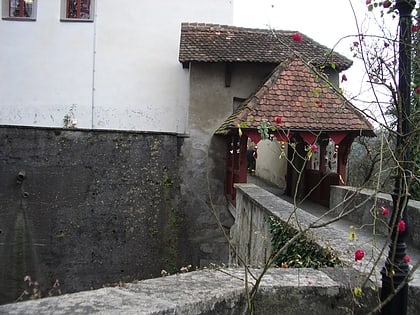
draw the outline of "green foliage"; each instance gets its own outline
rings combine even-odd
[[[70,108],[68,113],[64,116],[63,121],[64,128],[75,128],[77,122],[75,118],[76,105],[74,103]]]
[[[318,87],[311,90],[311,95],[315,97],[319,97],[319,96],[322,91],[322,89]]]
[[[279,255],[275,263],[278,267],[299,268],[317,268],[341,266],[340,260],[328,249],[324,249],[315,243],[302,236],[290,245],[285,252]],[[272,246],[274,251],[276,252],[282,248],[291,238],[297,234],[297,231],[288,226],[287,224],[275,218],[270,217],[270,229],[272,236]]]
[[[264,140],[269,139],[269,135],[270,131],[272,132],[276,131],[276,127],[265,121],[263,121],[258,125],[257,130],[260,135],[262,140]]]

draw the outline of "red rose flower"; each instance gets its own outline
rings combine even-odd
[[[400,232],[404,232],[406,229],[406,224],[404,220],[400,220],[399,224],[398,225],[397,230]]]
[[[312,144],[310,148],[310,150],[314,153],[316,153],[318,150],[318,146],[316,144]]]
[[[414,33],[418,31],[419,29],[419,25],[412,25],[412,32]]]
[[[420,87],[418,87],[415,89],[415,92],[418,96],[420,93]]]
[[[277,115],[274,119],[275,123],[279,124],[282,123],[282,118],[278,116]]]
[[[382,215],[384,216],[388,216],[390,213],[390,211],[387,207],[383,206],[381,207],[382,211]]]
[[[301,42],[303,38],[301,34],[297,33],[295,33],[292,35],[292,39],[293,37],[294,42]]]
[[[411,258],[410,260],[410,256],[406,255],[403,257],[403,259],[406,263],[410,262]]]
[[[355,261],[359,261],[363,259],[365,254],[364,251],[359,249],[360,250],[356,250],[355,255]]]

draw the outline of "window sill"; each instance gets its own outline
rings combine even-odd
[[[76,22],[87,23],[91,23],[95,21],[92,19],[84,19],[68,18],[60,18],[60,22]]]
[[[16,21],[31,22],[36,21],[36,18],[34,17],[2,17],[2,20],[12,21]]]

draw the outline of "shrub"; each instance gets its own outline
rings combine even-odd
[[[279,255],[275,262],[276,266],[286,268],[312,268],[333,267],[341,265],[340,261],[332,251],[332,250],[323,248],[314,242],[308,239],[304,236],[302,236],[289,245],[287,249]],[[269,222],[272,239],[272,247],[274,252],[276,252],[282,248],[286,243],[298,233],[296,230],[290,227],[285,223],[276,218],[271,217]]]

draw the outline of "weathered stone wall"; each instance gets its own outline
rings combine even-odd
[[[188,232],[179,200],[179,183],[177,169],[179,140],[176,135],[166,134],[140,133],[9,127],[0,127],[0,303],[11,302],[23,292],[23,276],[29,275],[40,283],[44,290],[58,279],[64,292],[69,292],[100,287],[104,284],[158,276],[162,268],[171,271],[191,262],[187,238]],[[20,171],[25,173],[21,181],[17,180]]]
[[[274,217],[296,228],[296,230],[303,229],[319,221],[318,218],[286,201],[259,187],[253,184],[236,184],[236,205],[235,222],[231,229],[231,239],[233,244],[236,248],[236,253],[231,252],[231,258],[232,262],[240,264],[240,262],[236,256],[238,254],[249,264],[256,266],[261,266],[265,264],[271,253],[271,234],[269,228],[269,216]],[[309,239],[317,244],[322,248],[328,247],[333,249],[339,259],[346,265],[350,266],[354,263],[354,258],[353,254],[358,245],[354,243],[348,242],[348,235],[331,225],[310,230],[306,235]],[[372,253],[377,252],[373,248]]]
[[[226,65],[221,63],[191,63],[189,71],[190,78],[189,121],[188,137],[184,141],[180,155],[181,197],[185,212],[188,216],[188,224],[191,228],[191,243],[190,252],[199,266],[206,266],[212,263],[226,263],[229,257],[228,244],[215,218],[214,213],[216,214],[227,235],[234,221],[228,210],[228,203],[225,196],[225,174],[226,148],[227,138],[220,136],[215,136],[214,133],[233,112],[234,98],[244,99],[249,97],[255,90],[262,80],[276,65],[238,64],[231,65],[231,82],[226,85]]]
[[[192,314],[208,315],[213,314],[246,314],[247,297],[246,282],[251,289],[262,269],[251,269],[246,277],[243,268],[220,268],[203,270],[131,283],[122,283],[115,287],[110,287],[67,295],[0,306],[0,314],[53,314],[57,315],[70,314]],[[269,269],[262,279],[254,303],[255,314],[351,314],[367,314],[376,307],[379,299],[380,291],[374,287],[370,281],[365,282],[363,273],[357,268],[290,269],[278,268]],[[245,224],[264,219],[268,214],[277,216],[281,219],[290,218],[291,213],[295,213],[304,228],[314,217],[294,208],[291,204],[252,184],[237,184],[238,194],[237,209],[250,208],[248,220],[241,221]],[[328,240],[330,245],[335,249],[341,248],[342,258],[350,254],[352,261],[354,250],[348,242],[348,235],[329,226],[324,229],[320,228],[312,236],[319,241]],[[419,291],[418,281],[413,280],[410,284],[408,314],[417,314],[419,308],[418,301]],[[364,284],[361,297],[355,297],[353,289],[359,285]],[[243,236],[245,240],[242,245],[247,246],[246,238],[260,229],[248,229]],[[365,260],[371,260],[369,248],[366,252]],[[253,252],[261,248],[250,244],[250,248]],[[258,210],[264,214],[255,215]],[[239,216],[236,211],[237,221]],[[242,198],[243,203],[238,202]]]
[[[348,212],[347,218],[359,225],[371,225],[375,227],[376,233],[380,234],[387,235],[388,231],[388,223],[389,217],[384,218],[381,214],[381,207],[385,206],[392,210],[392,199],[390,194],[379,193],[375,194],[374,190],[364,189],[360,190],[349,186],[331,186],[330,202],[330,206],[336,214]],[[408,242],[413,246],[420,250],[420,201],[409,200],[407,210],[410,232],[408,236]]]
[[[299,227],[303,229],[310,226],[319,225],[306,233],[306,237],[313,241],[323,248],[329,248],[333,250],[344,266],[353,267],[360,277],[342,278],[349,282],[351,278],[354,283],[347,283],[352,287],[360,286],[362,283],[376,286],[380,292],[381,282],[381,276],[379,272],[384,264],[387,252],[381,252],[381,240],[376,237],[374,242],[371,232],[366,234],[366,230],[358,230],[357,239],[353,241],[349,241],[349,225],[344,226],[339,222],[334,222],[324,225],[327,219],[321,219],[303,210],[263,189],[253,184],[236,184],[236,202],[235,223],[231,229],[231,241],[237,251],[231,251],[231,259],[233,263],[241,264],[245,263],[255,266],[260,266],[265,264],[271,252],[271,238],[268,219],[271,215],[296,228],[299,221]],[[420,275],[416,270],[411,276],[409,284],[408,307],[408,314],[416,314],[420,306],[418,298],[420,291]],[[363,266],[354,263],[354,254],[356,249],[364,248],[365,254]],[[415,250],[408,252],[415,264],[419,257]],[[292,295],[289,302],[294,305],[299,305],[299,300],[295,300]],[[342,273],[345,268],[332,268],[338,274]],[[368,283],[364,282],[365,278],[371,271]],[[318,301],[323,297],[317,296]],[[239,254],[243,261],[238,259]],[[298,312],[289,314],[302,314]]]
[[[236,251],[231,250],[230,257],[230,263],[240,265],[248,264],[248,265],[261,267],[266,264],[271,254],[271,234],[268,221],[271,213],[265,209],[254,199],[263,196],[267,197],[274,196],[262,189],[258,188],[252,191],[251,190],[256,185],[250,184],[249,190],[243,191],[244,184],[234,186],[237,188],[236,202],[235,222],[230,231],[231,241]],[[252,194],[252,197],[248,194]]]
[[[111,287],[56,297],[11,304],[0,306],[0,313],[9,315],[44,314],[62,315],[67,314],[94,314],[109,315],[120,314],[153,315],[172,314],[195,315],[231,315],[250,314],[246,310],[247,302],[243,269],[228,269],[198,271],[161,278],[146,280],[136,283],[130,283],[117,287]],[[353,300],[352,286],[348,279],[357,279],[357,271],[346,269],[337,270],[331,269],[314,270],[310,269],[270,269],[263,278],[254,302],[255,314],[270,314],[274,315],[293,314],[333,315],[340,314],[367,314],[374,306],[377,301],[378,293],[367,287],[363,289],[364,294],[362,298],[357,299],[358,305]],[[248,274],[249,289],[254,282],[253,278]],[[258,276],[261,270],[251,269],[252,274]]]

